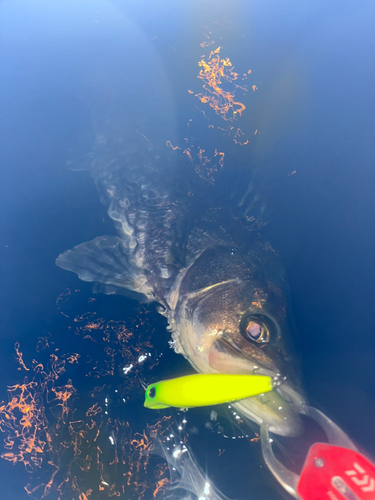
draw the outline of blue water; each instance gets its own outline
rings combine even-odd
[[[55,258],[63,251],[99,235],[116,233],[88,172],[69,170],[65,163],[89,152],[106,122],[117,131],[133,126],[162,145],[168,140],[183,147],[187,120],[196,120],[195,139],[223,146],[222,138],[212,140],[194,105],[203,106],[187,93],[188,88],[198,93],[201,83],[196,79],[205,27],[209,27],[238,71],[253,70],[247,84],[258,87],[245,96],[247,109],[238,123],[242,130],[259,130],[258,138],[245,149],[227,145],[223,176],[247,187],[248,172],[255,169],[268,216],[262,232],[278,252],[289,279],[303,382],[310,402],[331,417],[370,455],[375,456],[374,418],[375,412],[375,313],[375,241],[374,100],[375,6],[370,2],[303,2],[291,1],[185,2],[65,1],[4,0],[0,6],[0,96],[1,200],[1,328],[0,399],[7,400],[6,387],[23,380],[15,361],[13,344],[19,341],[29,365],[35,354],[36,339],[47,331],[63,340],[60,311],[56,307],[56,299],[65,288],[80,289],[83,295],[71,309],[78,314],[91,296],[91,286],[54,265]],[[281,492],[266,470],[258,478],[250,472],[259,468],[260,456],[248,457],[243,443],[227,446],[233,460],[221,487],[226,495],[238,498],[281,498]],[[0,461],[0,475],[4,498],[28,499],[23,487],[29,480],[22,465]],[[138,312],[137,303],[123,297],[97,297],[97,308],[108,320],[124,308],[127,318]],[[196,454],[207,452],[207,466],[215,476],[216,453],[210,451],[212,437],[207,437],[209,445]],[[168,338],[162,318],[153,312],[153,317],[164,350]],[[176,152],[176,168],[187,160]],[[169,369],[183,361],[171,356]]]

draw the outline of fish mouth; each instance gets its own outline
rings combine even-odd
[[[220,373],[268,375],[275,380],[275,389],[268,393],[243,400],[234,404],[242,415],[258,424],[267,423],[270,431],[276,434],[286,436],[298,436],[301,431],[301,422],[296,408],[306,403],[303,396],[285,374],[284,370],[271,367],[271,362],[263,363],[253,357],[237,346],[231,339],[221,335],[212,343],[209,353],[209,364],[212,369]]]

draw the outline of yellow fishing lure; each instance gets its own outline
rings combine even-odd
[[[150,385],[146,388],[144,406],[151,409],[161,409],[169,407],[186,408],[208,406],[232,402],[247,398],[268,392],[272,390],[274,386],[273,380],[270,376],[256,375],[218,374],[195,374],[173,379],[161,381]]]

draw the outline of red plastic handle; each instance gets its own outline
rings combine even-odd
[[[344,448],[323,443],[316,443],[310,449],[305,462],[300,478],[297,489],[298,493],[303,500],[375,500],[375,466],[371,462],[358,452]]]

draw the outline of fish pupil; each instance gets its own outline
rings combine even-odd
[[[152,387],[149,391],[149,396],[150,398],[154,398],[156,394],[156,390],[155,387]]]
[[[252,339],[257,340],[259,339],[262,333],[262,328],[258,323],[254,322],[250,322],[246,330],[248,334]]]

